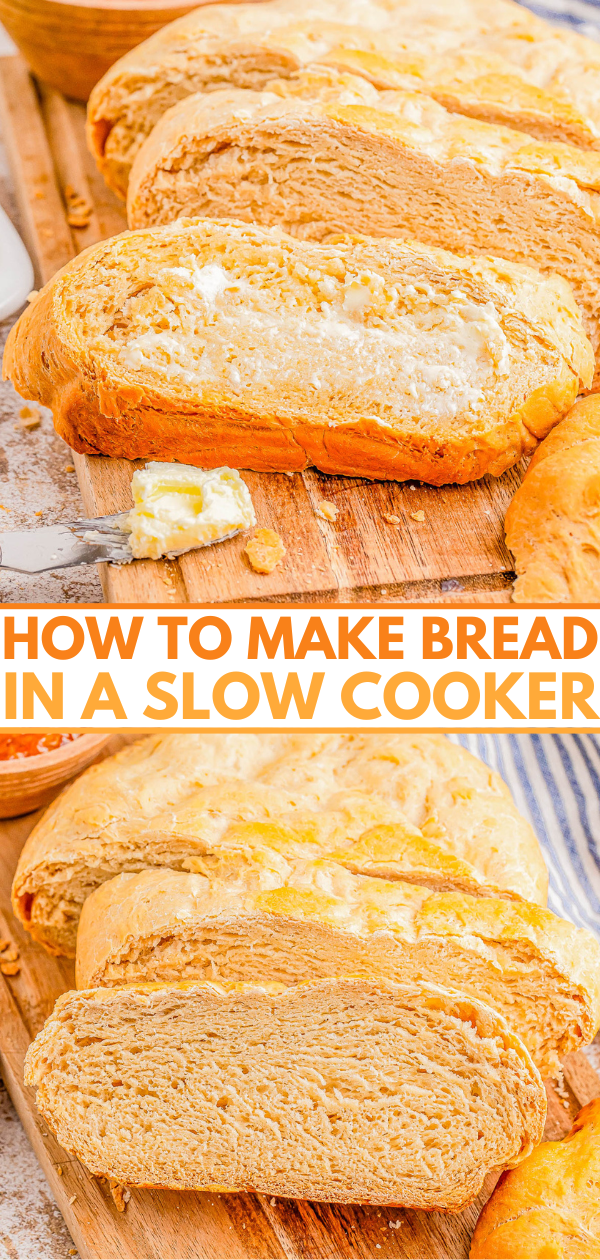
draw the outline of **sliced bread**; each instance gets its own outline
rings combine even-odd
[[[354,869],[424,882],[430,867],[435,886],[496,890],[544,904],[547,890],[547,873],[536,837],[528,823],[520,816],[504,783],[487,765],[439,735],[150,735],[87,771],[50,806],[25,843],[13,881],[13,909],[32,935],[52,952],[74,956],[78,920],[84,900],[99,885],[124,871],[139,871],[151,866],[204,871],[206,856],[231,847],[223,837],[245,821],[264,826],[280,821],[286,832],[298,821],[302,834],[283,837],[284,852],[299,842],[305,855],[315,857],[345,848]],[[389,834],[363,842],[355,855],[349,845],[379,824],[398,826],[396,852]],[[276,849],[272,828],[254,843]],[[421,829],[426,842],[422,853],[412,827]]]
[[[546,1116],[542,1081],[522,1043],[510,1031],[502,1017],[480,1002],[432,985],[339,978],[294,987],[199,983],[86,990],[65,994],[26,1055],[25,1081],[36,1090],[37,1108],[60,1142],[93,1172],[131,1185],[213,1190],[236,1190],[340,1202],[397,1203],[416,1208],[458,1211],[475,1198],[488,1171],[519,1164],[540,1138]]]
[[[379,90],[359,77],[316,68],[257,92],[232,89],[187,97],[165,114],[139,152],[131,174],[128,199],[128,225],[137,228],[171,222],[182,216],[231,217],[281,228],[300,238],[325,239],[330,232],[368,232],[372,235],[417,240],[463,254],[486,254],[535,267],[545,274],[559,273],[570,282],[596,354],[600,349],[600,155],[567,145],[533,140],[520,132],[459,116],[423,94],[401,90]],[[379,78],[394,83],[382,62]]]
[[[572,405],[581,383],[590,385],[595,361],[570,289],[564,280],[494,259],[458,257],[422,244],[349,237],[327,244],[296,240],[279,230],[202,218],[125,234],[90,248],[42,289],[10,332],[3,369],[21,394],[51,407],[57,431],[76,451],[131,458],[173,459],[197,465],[293,471],[313,464],[325,471],[380,479],[416,478],[434,484],[468,481],[488,473],[499,475],[532,449]]]
[[[208,5],[167,26],[115,63],[91,93],[88,114],[88,140],[107,181],[123,197],[126,192],[128,175],[137,150],[165,111],[188,94],[231,86],[261,89],[270,78],[290,75],[306,65],[338,52],[370,51],[386,53],[396,86],[417,87],[457,112],[513,126],[539,138],[566,141],[588,148],[600,148],[600,53],[595,43],[563,27],[553,27],[520,5],[502,0],[441,0],[382,0],[322,0],[304,5],[300,22],[297,0],[271,0],[268,4]],[[353,67],[370,76],[369,64],[364,60]]]
[[[517,1036],[524,1042],[543,1077],[558,1074],[562,1056],[592,1041],[600,1024],[600,947],[594,937],[532,904],[466,896],[459,893],[433,894],[426,888],[354,875],[333,862],[289,862],[287,872],[274,873],[267,858],[265,864],[232,871],[227,882],[166,870],[121,875],[103,884],[84,903],[77,940],[77,987],[200,980],[297,983],[328,976],[377,974],[398,982],[429,982],[456,989],[499,1010]]]

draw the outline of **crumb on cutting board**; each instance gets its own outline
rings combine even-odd
[[[25,405],[19,410],[19,426],[26,431],[30,431],[39,427],[42,421],[42,415],[38,408],[33,406]]]
[[[286,554],[286,549],[280,536],[273,530],[269,528],[259,528],[243,550],[253,570],[258,573],[267,574],[271,573]]]
[[[0,973],[6,976],[15,976],[19,973],[21,968],[19,951],[12,943],[9,939],[3,938],[0,942]]]
[[[110,1177],[109,1182],[110,1192],[116,1207],[119,1212],[124,1212],[127,1204],[130,1200],[131,1194],[125,1185]]]
[[[383,512],[382,516],[385,521],[390,524],[397,525],[401,523],[401,518],[395,514]]]
[[[315,510],[316,514],[323,519],[333,523],[337,520],[339,509],[330,501],[322,500],[317,506]]]
[[[64,191],[67,210],[67,221],[70,226],[76,228],[83,228],[88,226],[93,213],[93,208],[89,201],[71,186],[67,185]]]
[[[425,522],[425,514],[423,510],[419,510],[410,514],[411,519],[419,523]]]

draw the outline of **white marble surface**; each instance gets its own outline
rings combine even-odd
[[[0,1257],[5,1260],[72,1260],[78,1254],[19,1121],[3,1083],[0,1078]]]

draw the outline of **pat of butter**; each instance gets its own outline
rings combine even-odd
[[[206,471],[182,464],[152,462],[134,473],[131,486],[134,504],[125,524],[131,531],[129,543],[134,557],[157,559],[166,555],[182,552],[218,541],[256,523],[252,501],[247,486],[236,470],[226,467]]]

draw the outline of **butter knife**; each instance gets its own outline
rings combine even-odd
[[[46,526],[31,530],[0,532],[0,568],[30,574],[99,562],[129,563],[134,559],[129,544],[128,531],[124,524],[128,513],[117,514]],[[199,546],[204,547],[233,537],[242,531],[236,529]],[[184,554],[189,548],[167,553],[169,558]]]

